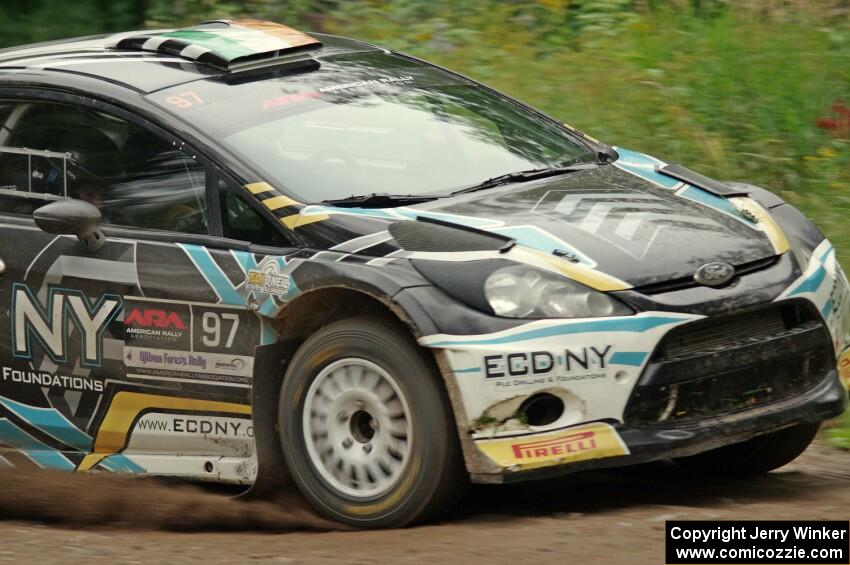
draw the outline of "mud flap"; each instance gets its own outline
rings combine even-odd
[[[252,414],[257,462],[257,476],[252,486],[238,498],[271,500],[284,496],[289,490],[291,480],[285,461],[278,431],[278,405],[280,390],[286,367],[297,349],[298,343],[293,340],[257,347],[255,353],[252,387]]]

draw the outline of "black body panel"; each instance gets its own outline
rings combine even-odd
[[[510,226],[528,225],[537,227],[570,244],[595,260],[599,270],[638,286],[692,275],[699,266],[710,261],[722,261],[738,265],[772,256],[775,252],[766,236],[741,220],[714,209],[686,199],[612,166],[603,166],[596,169],[584,171],[530,185],[517,185],[474,194],[469,197],[438,201],[416,207],[428,211],[504,220]]]

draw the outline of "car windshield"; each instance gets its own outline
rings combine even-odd
[[[507,173],[595,160],[595,154],[568,134],[566,128],[509,99],[449,73],[396,56],[384,54],[364,54],[321,61],[321,68],[288,76],[249,80],[213,79],[155,94],[152,100],[192,121],[264,175],[264,179],[305,203],[378,193],[413,195],[441,195]]]

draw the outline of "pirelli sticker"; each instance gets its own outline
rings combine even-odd
[[[501,467],[518,467],[523,470],[588,460],[629,454],[629,450],[612,426],[604,423],[593,423],[574,427],[556,432],[537,435],[491,440],[481,440],[476,443],[484,453]]]

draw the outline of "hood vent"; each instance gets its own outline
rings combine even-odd
[[[675,179],[700,188],[717,196],[728,198],[742,196],[748,196],[749,190],[741,190],[741,185],[734,186],[712,179],[683,166],[678,164],[669,164],[656,168],[657,172]]]
[[[388,229],[389,232],[403,250],[417,252],[443,252],[508,251],[516,243],[513,239],[477,229],[429,218],[420,217],[417,221],[402,221],[391,224]]]

